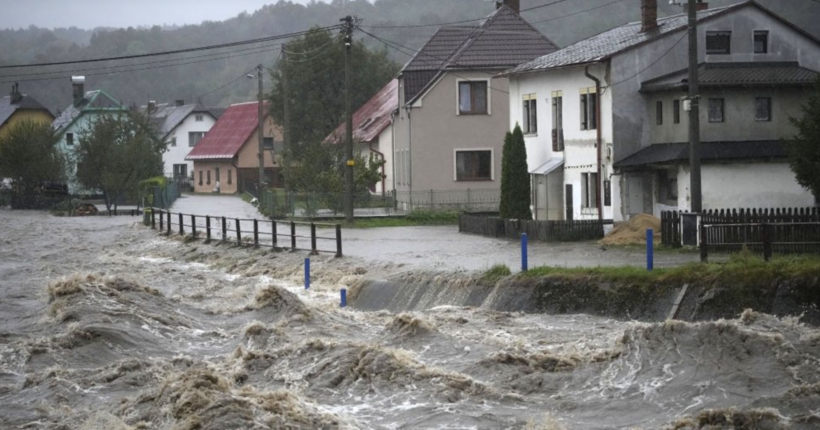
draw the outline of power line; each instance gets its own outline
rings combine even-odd
[[[636,77],[647,70],[652,67],[659,62],[675,48],[688,34],[687,32],[683,32],[685,33],[665,52],[661,55],[653,62],[646,67],[637,72],[631,76],[627,78],[609,85],[606,87],[608,88],[616,86],[626,82]]]
[[[553,21],[573,16],[588,12],[619,3],[620,3],[626,0],[616,0],[611,2],[590,8],[565,15],[559,17],[555,17],[543,20],[531,22],[530,24],[539,24]]]
[[[182,49],[170,51],[114,57],[69,61],[45,63],[40,63],[20,65],[10,65],[0,66],[1,69],[38,67],[99,62],[142,58],[185,53],[247,45],[257,43],[261,43],[301,36],[317,30],[317,28],[303,31],[261,38],[243,41],[193,48]],[[332,30],[341,28],[340,24],[331,26],[318,28],[318,30]]]
[[[217,92],[227,87],[244,78],[251,72],[257,68],[253,68],[248,70],[249,71],[244,72],[236,78],[229,82],[215,89],[200,95],[195,98],[200,99]]]

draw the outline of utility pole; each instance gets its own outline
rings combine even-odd
[[[689,150],[690,162],[690,179],[691,213],[700,213],[702,209],[701,168],[700,141],[700,128],[699,105],[700,100],[698,78],[698,43],[697,20],[697,0],[688,0],[689,44],[689,90],[688,99],[690,106],[689,114],[690,126],[689,130],[690,144]]]
[[[287,45],[283,43],[282,52],[282,57],[283,63],[282,69],[283,103],[284,103],[283,134],[284,147],[285,151],[292,151],[290,140],[290,108],[289,110],[290,99],[288,77],[288,67],[289,69],[288,58]],[[289,181],[289,170],[286,170],[285,178]],[[289,156],[287,160],[283,159],[288,167],[289,165]],[[287,183],[285,189],[287,192]]]
[[[355,162],[353,155],[352,96],[351,91],[352,69],[352,60],[351,58],[352,46],[353,19],[350,15],[340,20],[344,23],[345,63],[345,105],[346,127],[345,158],[346,158],[345,175],[345,217],[348,224],[354,223],[354,192],[353,175]]]
[[[261,63],[257,67],[258,93],[258,126],[257,130],[258,144],[259,174],[257,197],[262,193],[263,189],[265,168],[264,167],[264,156],[263,147],[264,145],[263,130],[264,125],[263,120],[264,117],[263,112],[263,67]]]

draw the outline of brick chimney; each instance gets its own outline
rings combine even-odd
[[[185,104],[184,100],[176,100],[175,103],[177,107],[180,107],[185,105]]]
[[[498,9],[505,5],[512,9],[516,14],[520,14],[520,0],[496,0],[496,8]]]
[[[16,83],[12,86],[12,90],[10,94],[10,103],[13,104],[19,104],[22,100],[23,96],[22,95],[19,91],[19,85],[20,84]]]
[[[709,9],[709,3],[703,2],[703,0],[697,0],[696,7],[696,11],[701,12],[699,11],[704,11]],[[684,3],[683,7],[684,13],[688,13],[688,9],[689,7],[688,2]]]
[[[657,21],[658,13],[657,0],[641,0],[641,25],[642,23],[641,31],[642,33],[651,31],[658,27]]]
[[[85,76],[72,76],[71,78],[73,90],[73,101],[75,106],[79,104],[83,99],[85,94],[84,90]]]

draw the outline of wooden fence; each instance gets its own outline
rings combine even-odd
[[[309,251],[313,254],[323,253],[335,253],[336,257],[342,257],[342,245],[341,226],[337,224],[328,224],[297,222],[279,222],[271,220],[242,219],[175,213],[155,208],[150,212],[150,227],[168,235],[177,234],[183,236],[187,233],[196,238],[203,238],[208,242],[216,240],[257,247],[264,246],[281,249]],[[333,237],[317,235],[317,229],[335,229]],[[335,249],[319,246],[320,241],[324,244],[330,242],[335,242]]]
[[[701,215],[701,228],[700,232],[702,252],[737,252],[745,248],[766,254],[766,249],[769,245],[772,253],[807,253],[820,252],[820,208],[799,208],[708,210]],[[663,244],[670,246],[681,246],[681,214],[677,212],[664,212],[661,219],[661,226]]]
[[[487,237],[518,239],[522,233],[526,233],[531,241],[556,242],[585,241],[601,239],[604,235],[604,225],[613,225],[613,220],[546,221],[524,220],[514,220],[469,214],[460,214],[459,219],[459,232],[463,233],[481,235]]]

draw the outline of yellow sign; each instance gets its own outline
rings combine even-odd
[[[347,162],[347,166],[355,166],[355,160],[348,160]]]

